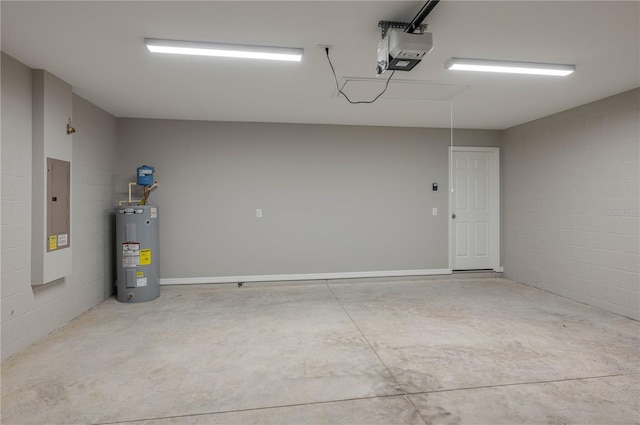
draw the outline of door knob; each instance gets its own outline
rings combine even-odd
[[[456,218],[456,214],[454,212],[452,215],[452,219],[455,219]]]

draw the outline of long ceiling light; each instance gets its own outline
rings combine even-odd
[[[445,68],[451,70],[472,71],[502,73],[526,74],[535,75],[558,76],[566,76],[574,72],[576,68],[574,65],[546,64],[542,63],[504,61],[474,59],[452,58],[446,62]]]
[[[167,40],[145,38],[144,43],[150,52],[161,53],[191,55],[224,57],[289,61],[301,62],[303,52],[303,48],[291,48],[227,44],[200,42]]]

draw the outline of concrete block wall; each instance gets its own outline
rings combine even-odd
[[[110,216],[112,212],[116,153],[117,119],[78,96],[73,96],[73,121],[77,131],[73,138],[72,179],[72,208],[73,220],[71,229],[74,245],[72,274],[63,281],[32,288],[30,272],[31,240],[31,135],[31,97],[32,73],[30,69],[7,55],[2,53],[1,69],[1,138],[2,209],[1,214],[1,283],[0,287],[1,345],[2,360],[25,348],[99,303],[111,294],[113,285],[112,260],[112,232]]]
[[[640,110],[640,88],[503,131],[502,145],[503,217],[503,244],[505,277],[629,317],[640,320]]]
[[[21,317],[25,315],[29,297],[25,291],[30,290],[31,226],[31,196],[32,84],[32,71],[3,53],[1,63],[1,180],[1,213],[0,217],[1,247],[1,285],[0,289],[1,339],[0,344],[3,359],[29,344],[32,340],[24,337],[35,320],[32,316],[29,323]],[[39,338],[34,335],[33,339]]]

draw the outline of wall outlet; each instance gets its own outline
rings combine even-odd
[[[437,216],[438,214],[438,209],[436,208],[432,208],[432,214],[433,216]]]
[[[262,218],[262,210],[263,209],[259,208],[257,209],[256,210],[256,217],[258,218]]]

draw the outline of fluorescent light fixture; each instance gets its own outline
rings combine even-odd
[[[445,68],[451,70],[472,71],[502,73],[529,74],[534,75],[559,76],[566,76],[574,72],[576,68],[574,65],[546,64],[544,63],[519,62],[490,60],[472,59],[452,58],[446,62]]]
[[[150,52],[161,53],[191,55],[224,57],[257,59],[270,60],[291,61],[300,62],[303,54],[303,49],[299,48],[291,48],[227,44],[200,42],[167,40],[144,38],[144,42]]]

